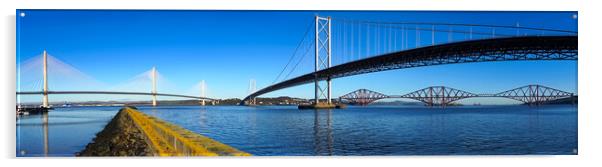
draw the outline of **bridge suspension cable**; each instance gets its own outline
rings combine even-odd
[[[305,60],[306,55],[307,55],[311,52],[308,52],[312,49],[310,48],[316,47],[314,43],[312,43],[307,47],[306,48],[304,54],[303,53],[301,57],[289,72],[283,79],[284,80],[288,79],[291,74],[296,70],[299,64],[303,62],[303,60]]]
[[[558,32],[575,34],[575,35],[579,32],[571,30],[556,29],[544,28],[532,27],[518,26],[498,25],[478,24],[458,23],[454,23],[432,22],[389,22],[375,21],[361,20],[349,19],[345,19],[342,21],[351,21],[362,24],[386,24],[409,25],[437,25],[450,26],[473,27],[498,28],[516,29],[531,30],[543,31],[552,32]],[[336,18],[332,18],[332,20],[341,20],[341,19]]]
[[[500,25],[471,24],[455,23],[423,22],[393,22],[373,21],[332,18],[335,27],[333,34],[334,39],[339,39],[333,41],[335,50],[333,50],[336,65],[380,55],[399,51],[398,49],[404,50],[426,46],[432,46],[443,43],[449,43],[457,41],[470,40],[487,38],[510,37],[531,34],[535,31],[547,31],[561,33],[576,34],[575,31],[544,28],[537,28],[514,25],[510,26]],[[302,62],[295,63],[295,60],[304,61],[304,58],[296,59],[300,56],[306,56],[302,48],[310,49],[304,45],[311,45],[307,41],[312,38],[307,36],[311,30],[311,23],[307,28],[301,40],[289,58],[283,69],[280,71],[272,83],[284,80],[297,70],[297,66],[290,67],[293,65],[301,64]],[[512,29],[512,31],[499,31],[495,28],[502,29]],[[423,40],[424,37],[430,38],[430,41]],[[412,36],[407,33],[412,31],[414,31]],[[408,42],[412,37],[415,42]],[[401,36],[398,35],[398,31],[401,31]],[[428,33],[422,33],[422,31],[428,31]],[[539,35],[552,33],[540,33]],[[426,41],[431,43],[425,45]],[[412,47],[407,46],[413,43]],[[437,37],[442,35],[446,37]],[[290,70],[287,74],[286,70]]]
[[[298,60],[281,82],[267,87],[249,96],[257,96],[267,92],[319,80],[319,81],[348,76],[395,69],[408,68],[433,65],[458,63],[515,60],[577,60],[576,45],[576,31],[551,29],[547,28],[535,28],[515,25],[509,26],[495,25],[423,22],[385,22],[335,18],[331,20],[334,32],[323,33],[333,37],[334,41],[330,41],[334,47],[326,47],[324,43],[311,42],[306,44],[313,48],[318,48],[315,54],[323,55],[326,49],[336,48],[332,52],[336,59],[330,68],[322,68],[318,71],[307,71],[307,73],[288,80],[289,77],[305,59],[307,54],[314,54],[307,51],[298,59],[290,57],[287,67]],[[324,60],[320,59],[316,64],[323,65]],[[277,78],[284,74],[288,69],[284,69]],[[307,64],[304,69],[313,65]],[[343,41],[335,41],[339,38]],[[324,30],[323,26],[320,31]]]
[[[297,52],[307,38],[307,36],[309,33],[311,29],[312,25],[311,21],[310,23],[307,27],[302,39],[298,44],[296,48],[295,49],[284,67],[273,82],[274,83],[276,83],[279,79],[280,77],[292,61],[296,55]]]
[[[373,21],[339,18],[332,18],[333,22],[335,26],[339,25],[336,30],[343,32],[334,34],[343,36],[334,38],[343,40],[342,42],[334,41],[335,45],[342,45],[336,49],[342,49],[342,51],[335,51],[339,60],[334,62],[341,64],[397,51],[415,48],[459,41],[478,39],[513,37],[520,35],[536,34],[538,35],[547,34],[551,35],[555,34],[576,34],[576,31],[544,28],[538,28],[513,25],[512,26],[500,25],[473,24],[453,23],[427,22],[393,22]],[[402,40],[398,44],[398,38]],[[407,42],[412,38],[413,42]],[[521,31],[525,34],[516,33]],[[414,46],[408,47],[409,43]],[[413,35],[407,33],[412,31]]]

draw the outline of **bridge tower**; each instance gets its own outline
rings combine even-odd
[[[45,49],[43,52],[43,100],[42,107],[45,108],[49,108],[48,91],[48,74],[47,67],[48,69],[47,56],[47,52]]]
[[[325,17],[316,16],[315,19],[315,72],[316,72],[322,69],[326,69],[331,67],[331,18],[329,17],[323,18]],[[315,104],[318,104],[321,97],[325,94],[325,90],[320,87],[319,81],[319,77],[316,73],[315,78]],[[329,105],[332,103],[331,98],[331,79],[329,75],[326,81],[326,101]],[[320,53],[324,53],[323,55]]]
[[[251,94],[255,92],[256,90],[257,92],[256,85],[256,80],[254,79],[250,79],[249,84],[249,86],[248,90],[249,94]],[[256,104],[256,99],[255,97],[251,97],[250,101],[249,99],[249,104],[254,105]]]
[[[153,67],[151,72],[152,82],[152,106],[157,106],[157,80],[156,80],[157,78],[156,67]]]
[[[206,97],[205,95],[205,91],[206,87],[205,82],[203,79],[200,84],[200,96],[202,97]],[[205,103],[205,99],[201,99],[201,105],[203,106],[207,105]]]

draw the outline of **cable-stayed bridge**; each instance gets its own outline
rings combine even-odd
[[[308,29],[299,45],[273,84],[251,93],[243,99],[243,103],[253,104],[251,99],[270,92],[309,83],[314,83],[314,105],[321,104],[332,105],[332,79],[381,71],[448,64],[505,61],[534,61],[567,60],[574,61],[578,60],[577,43],[578,35],[576,31],[543,28],[521,27],[518,23],[514,26],[470,24],[405,22],[383,22],[359,20],[347,20],[316,16],[314,21]],[[287,78],[302,62],[307,55],[313,56],[313,71],[291,78]],[[287,69],[291,69],[288,74],[282,75]],[[301,58],[296,58],[297,53],[301,53]],[[335,57],[339,61],[332,61]],[[285,76],[281,81],[281,76]]]
[[[152,68],[151,73],[151,81],[152,87],[151,91],[147,92],[113,91],[83,91],[79,90],[59,91],[53,91],[49,90],[48,67],[48,53],[44,50],[42,55],[43,77],[43,84],[42,91],[17,91],[15,95],[43,95],[42,108],[50,108],[49,98],[48,95],[53,94],[88,94],[111,95],[144,95],[152,97],[152,105],[157,107],[157,96],[177,97],[181,98],[185,98],[198,99],[201,105],[205,105],[205,101],[216,102],[211,98],[205,97],[205,90],[206,88],[204,80],[201,83],[200,88],[201,92],[200,96],[195,96],[176,94],[165,93],[161,93],[157,92],[157,71],[155,67]]]
[[[85,94],[116,95],[140,95],[159,96],[163,96],[176,97],[187,98],[203,100],[211,101],[215,99],[199,96],[182,95],[178,94],[157,93],[145,92],[137,92],[115,91],[46,91],[48,92],[40,91],[24,91],[22,92],[18,92],[15,94],[22,95],[32,95],[53,94]]]

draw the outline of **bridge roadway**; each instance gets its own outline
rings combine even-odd
[[[342,64],[287,80],[264,88],[253,93],[244,98],[243,102],[247,101],[252,98],[274,91],[286,88],[314,82],[316,79],[321,81],[324,80],[375,72],[398,69],[436,65],[478,62],[507,61],[544,60],[577,60],[578,37],[575,35],[568,35],[566,36],[527,36],[503,38],[482,39],[456,42],[418,48],[391,53],[358,60]]]
[[[47,94],[105,94],[126,95],[150,95],[176,97],[187,98],[203,100],[212,101],[215,99],[205,97],[201,97],[185,95],[172,94],[160,93],[139,92],[129,92],[109,91],[48,91]],[[16,92],[17,95],[42,95],[45,93],[42,91],[30,91],[26,92]]]

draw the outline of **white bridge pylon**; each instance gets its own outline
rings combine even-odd
[[[206,87],[204,79],[201,82],[201,89],[200,96],[195,96],[172,94],[158,93],[157,88],[158,75],[156,67],[152,67],[150,74],[150,79],[152,83],[152,87],[150,93],[146,92],[133,92],[111,91],[49,91],[48,62],[48,53],[44,49],[42,59],[43,59],[42,63],[43,81],[43,87],[42,91],[24,91],[26,92],[18,91],[15,93],[18,95],[36,95],[43,94],[42,104],[42,108],[50,108],[49,98],[48,95],[51,94],[109,94],[132,95],[148,95],[152,96],[152,106],[158,106],[157,96],[167,96],[184,98],[188,98],[199,99],[201,105],[205,105],[205,101],[209,101],[213,104],[215,104],[215,99],[207,98],[205,97]]]
[[[152,105],[155,106],[157,105],[157,80],[156,67],[153,67],[151,72],[152,82],[152,90],[151,92],[153,93],[152,98]]]
[[[47,64],[48,59],[47,56],[47,52],[45,49],[43,52],[43,86],[44,84],[43,91],[43,102],[42,107],[45,108],[49,108],[48,91],[48,77]]]
[[[251,79],[250,78],[249,83],[248,93],[251,94],[257,91],[256,85],[256,81],[255,79]],[[251,97],[249,104],[254,105],[256,104],[256,99],[254,96],[252,99]]]
[[[200,95],[201,97],[205,97],[206,87],[205,82],[203,79],[200,84]],[[205,101],[203,98],[200,103],[201,103],[202,106],[205,106]]]

